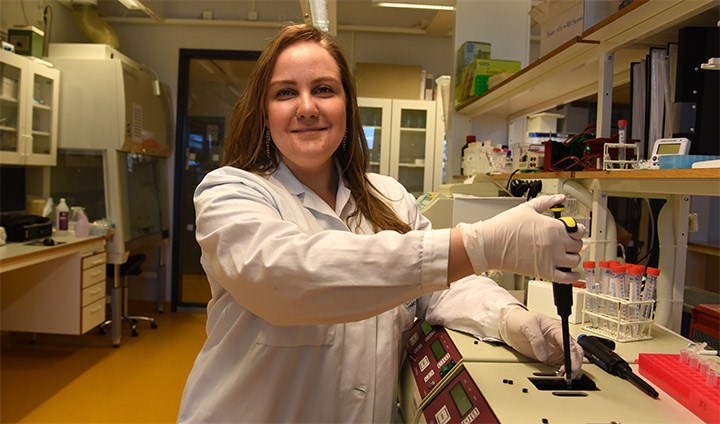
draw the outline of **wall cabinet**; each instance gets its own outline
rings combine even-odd
[[[370,172],[391,176],[403,184],[407,190],[417,197],[433,189],[442,183],[443,156],[442,151],[444,144],[444,125],[440,117],[436,101],[366,98],[359,98],[358,102],[360,109],[361,119],[370,150]]]
[[[0,50],[0,76],[2,83],[0,94],[0,164],[33,165],[51,166],[56,164],[59,87],[60,72],[31,58]]]

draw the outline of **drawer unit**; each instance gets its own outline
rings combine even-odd
[[[105,295],[106,289],[105,284],[95,284],[95,285],[82,289],[82,304],[84,308],[91,303],[101,299],[105,300]]]
[[[105,264],[82,270],[82,287],[85,288],[95,284],[106,280],[106,265]]]
[[[105,301],[104,297],[100,300],[98,300],[86,306],[82,310],[82,333],[85,333],[92,329],[101,323],[105,320]]]
[[[82,263],[82,269],[84,270],[106,264],[106,253],[103,247],[102,252],[92,252],[87,256],[83,258]]]
[[[81,303],[82,307],[81,323],[82,333],[86,332],[105,321],[106,304],[105,300],[106,282],[106,253],[104,248],[100,251],[94,251],[83,257],[82,262],[81,293],[82,299]]]
[[[35,248],[22,244],[1,246],[7,250],[0,268],[0,330],[9,331],[78,335],[85,333],[105,321],[106,300],[106,262],[105,239],[98,237],[79,239],[69,236],[58,236],[57,239],[64,243],[48,248]],[[19,250],[19,254],[29,259],[21,266],[9,266],[7,247]]]

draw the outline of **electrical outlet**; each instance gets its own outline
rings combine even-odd
[[[258,17],[257,12],[252,10],[248,12],[248,15],[247,20],[250,21],[257,21]]]
[[[690,232],[698,232],[698,214],[696,213],[690,213],[689,215],[688,230]]]

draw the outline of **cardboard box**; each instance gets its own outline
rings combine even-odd
[[[614,0],[543,0],[531,14],[532,18],[540,23],[540,53],[541,57],[552,51],[574,37],[581,35],[585,31],[618,10],[618,1]]]
[[[22,55],[32,56],[39,58],[43,57],[44,32],[36,27],[32,26],[24,26],[20,27],[9,28],[8,35],[9,42],[14,45],[15,53]]]
[[[459,84],[456,91],[456,100],[463,101],[482,94],[488,90],[488,81],[491,76],[504,73],[508,74],[512,74],[519,71],[521,67],[520,61],[491,59],[476,59],[474,63],[466,68],[461,78],[458,80]]]
[[[552,284],[551,282],[532,280],[528,282],[527,303],[527,308],[532,311],[539,312],[554,318],[560,319],[554,302]],[[573,298],[573,303],[569,319],[569,323],[574,324],[579,324],[583,322],[584,298],[585,289],[574,287],[572,288]]]
[[[462,74],[465,68],[477,59],[489,59],[491,56],[491,44],[489,43],[473,41],[465,41],[460,47],[457,52],[456,59],[456,78],[459,78]]]
[[[520,70],[521,64],[519,61],[492,59],[477,59],[469,66],[465,70],[461,78],[457,79],[456,92],[456,106],[461,103],[473,97],[481,95],[489,88],[488,83],[491,76],[504,74],[509,76]]]

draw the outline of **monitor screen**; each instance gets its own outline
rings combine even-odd
[[[674,154],[678,154],[680,150],[681,144],[682,143],[661,143],[663,144],[659,144],[657,150],[657,154],[664,155]]]

